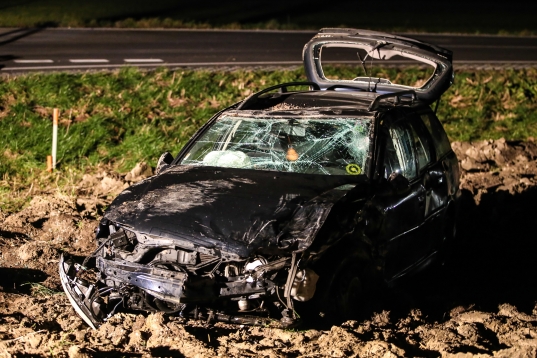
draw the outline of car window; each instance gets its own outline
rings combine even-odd
[[[311,116],[286,118],[280,117],[254,117],[236,116],[224,114],[203,133],[182,160],[180,164],[236,168],[331,175],[354,175],[365,174],[370,151],[371,119],[351,117],[335,118],[316,118]]]
[[[432,112],[430,113],[421,114],[421,119],[433,139],[434,147],[437,155],[436,160],[442,157],[450,151],[451,151],[451,146],[449,140],[445,131],[443,127],[437,117]]]
[[[399,122],[394,124],[388,129],[390,138],[387,139],[386,143],[384,159],[384,164],[386,169],[385,174],[386,179],[393,171],[399,173],[410,180],[417,176],[415,154],[413,146],[413,137],[412,130],[405,122]]]
[[[432,156],[431,149],[431,145],[429,135],[423,127],[423,124],[416,118],[412,118],[409,122],[410,127],[412,131],[414,146],[416,154],[418,166],[418,171],[421,172],[431,161]]]

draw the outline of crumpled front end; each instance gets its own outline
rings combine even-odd
[[[145,236],[120,228],[101,241],[99,248],[92,257],[80,265],[71,258],[62,256],[60,263],[60,276],[63,287],[72,305],[88,325],[95,329],[119,310],[140,310],[148,312],[161,312],[199,319],[244,324],[259,324],[286,327],[299,323],[293,308],[293,301],[307,301],[313,297],[318,276],[310,268],[300,267],[299,260],[306,254],[296,252],[286,256],[266,254],[253,256],[247,259],[228,259],[229,255],[215,256],[202,248],[186,249],[175,246],[173,240],[163,239],[148,240]],[[145,242],[138,240],[138,236],[145,237]]]
[[[354,225],[341,227],[342,218],[357,212],[349,209],[332,214],[334,207],[354,188],[367,188],[357,184],[361,179],[342,179],[319,176],[309,179],[290,173],[278,173],[278,177],[235,169],[220,169],[217,173],[209,168],[179,168],[181,175],[173,175],[170,171],[140,185],[131,186],[118,197],[105,214],[97,232],[97,250],[83,262],[78,264],[73,259],[62,258],[60,265],[62,284],[73,305],[88,324],[95,328],[119,310],[133,310],[165,313],[211,321],[220,321],[244,324],[258,324],[288,327],[299,323],[294,307],[295,302],[308,301],[314,296],[318,277],[311,264],[320,256],[320,252],[341,238],[346,230],[353,230]],[[326,228],[330,217],[338,217],[322,237],[322,243],[312,245],[322,228]],[[314,245],[316,252],[310,250]]]

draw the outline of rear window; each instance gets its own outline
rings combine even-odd
[[[247,169],[331,175],[358,175],[366,173],[370,153],[371,119],[351,117],[331,118],[299,117],[257,117],[251,118],[224,114],[203,133],[182,160],[180,164],[220,167],[227,167]]]
[[[451,146],[448,138],[446,133],[438,119],[433,113],[425,113],[420,116],[427,129],[431,135],[433,139],[435,150],[437,155],[437,159],[441,158],[451,150]]]

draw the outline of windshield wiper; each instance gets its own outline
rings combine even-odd
[[[377,41],[376,45],[369,51],[367,52],[365,57],[364,58],[363,62],[365,62],[370,53],[374,52],[376,49],[378,52],[378,57],[380,60],[380,53],[379,49],[384,46],[388,44],[387,42],[383,41]],[[373,58],[371,55],[370,70],[368,86],[368,92],[371,92],[371,78],[372,66]],[[376,84],[373,92],[376,92],[376,86],[377,88]],[[367,76],[367,71],[366,74]],[[380,78],[379,81],[380,83]]]
[[[357,55],[364,71],[366,77],[368,77],[369,76],[367,72],[367,70],[365,64],[365,57],[363,61],[362,59],[359,52],[357,52]],[[360,77],[358,73],[357,77]],[[367,53],[366,56],[367,58]]]

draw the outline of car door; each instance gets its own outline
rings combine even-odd
[[[382,174],[386,179],[394,175],[401,175],[409,181],[409,188],[404,192],[393,192],[387,191],[375,199],[378,210],[382,213],[382,217],[378,234],[379,245],[384,249],[385,261],[384,265],[386,279],[390,280],[402,274],[426,254],[426,249],[423,244],[423,236],[421,232],[425,211],[425,201],[426,191],[417,164],[418,157],[415,147],[413,129],[404,118],[393,123],[381,131],[381,144],[383,148],[383,163],[381,167]]]
[[[425,191],[424,206],[424,221],[423,226],[420,231],[421,238],[420,243],[423,254],[423,258],[433,253],[439,246],[443,238],[442,221],[442,209],[446,208],[447,198],[447,192],[446,177],[442,162],[437,159],[434,142],[422,119],[417,113],[412,113],[407,117],[407,121],[412,131],[414,146],[416,154],[418,173]]]
[[[459,172],[458,161],[456,156],[452,149],[446,133],[440,122],[435,114],[431,109],[420,111],[418,114],[425,126],[432,139],[433,145],[435,151],[436,163],[434,170],[438,173],[443,174],[439,181],[443,184],[433,189],[432,194],[436,196],[436,201],[439,207],[446,205],[453,197],[454,199],[459,191]]]
[[[455,197],[458,190],[459,181],[458,162],[443,128],[433,111],[429,109],[418,113],[415,120],[416,126],[422,128],[420,132],[423,138],[429,138],[431,151],[432,161],[428,166],[425,174],[424,183],[426,190],[425,221],[425,226],[424,230],[431,239],[431,252],[439,248],[442,244],[444,237],[447,232],[442,228],[446,223],[446,211],[451,200]]]

